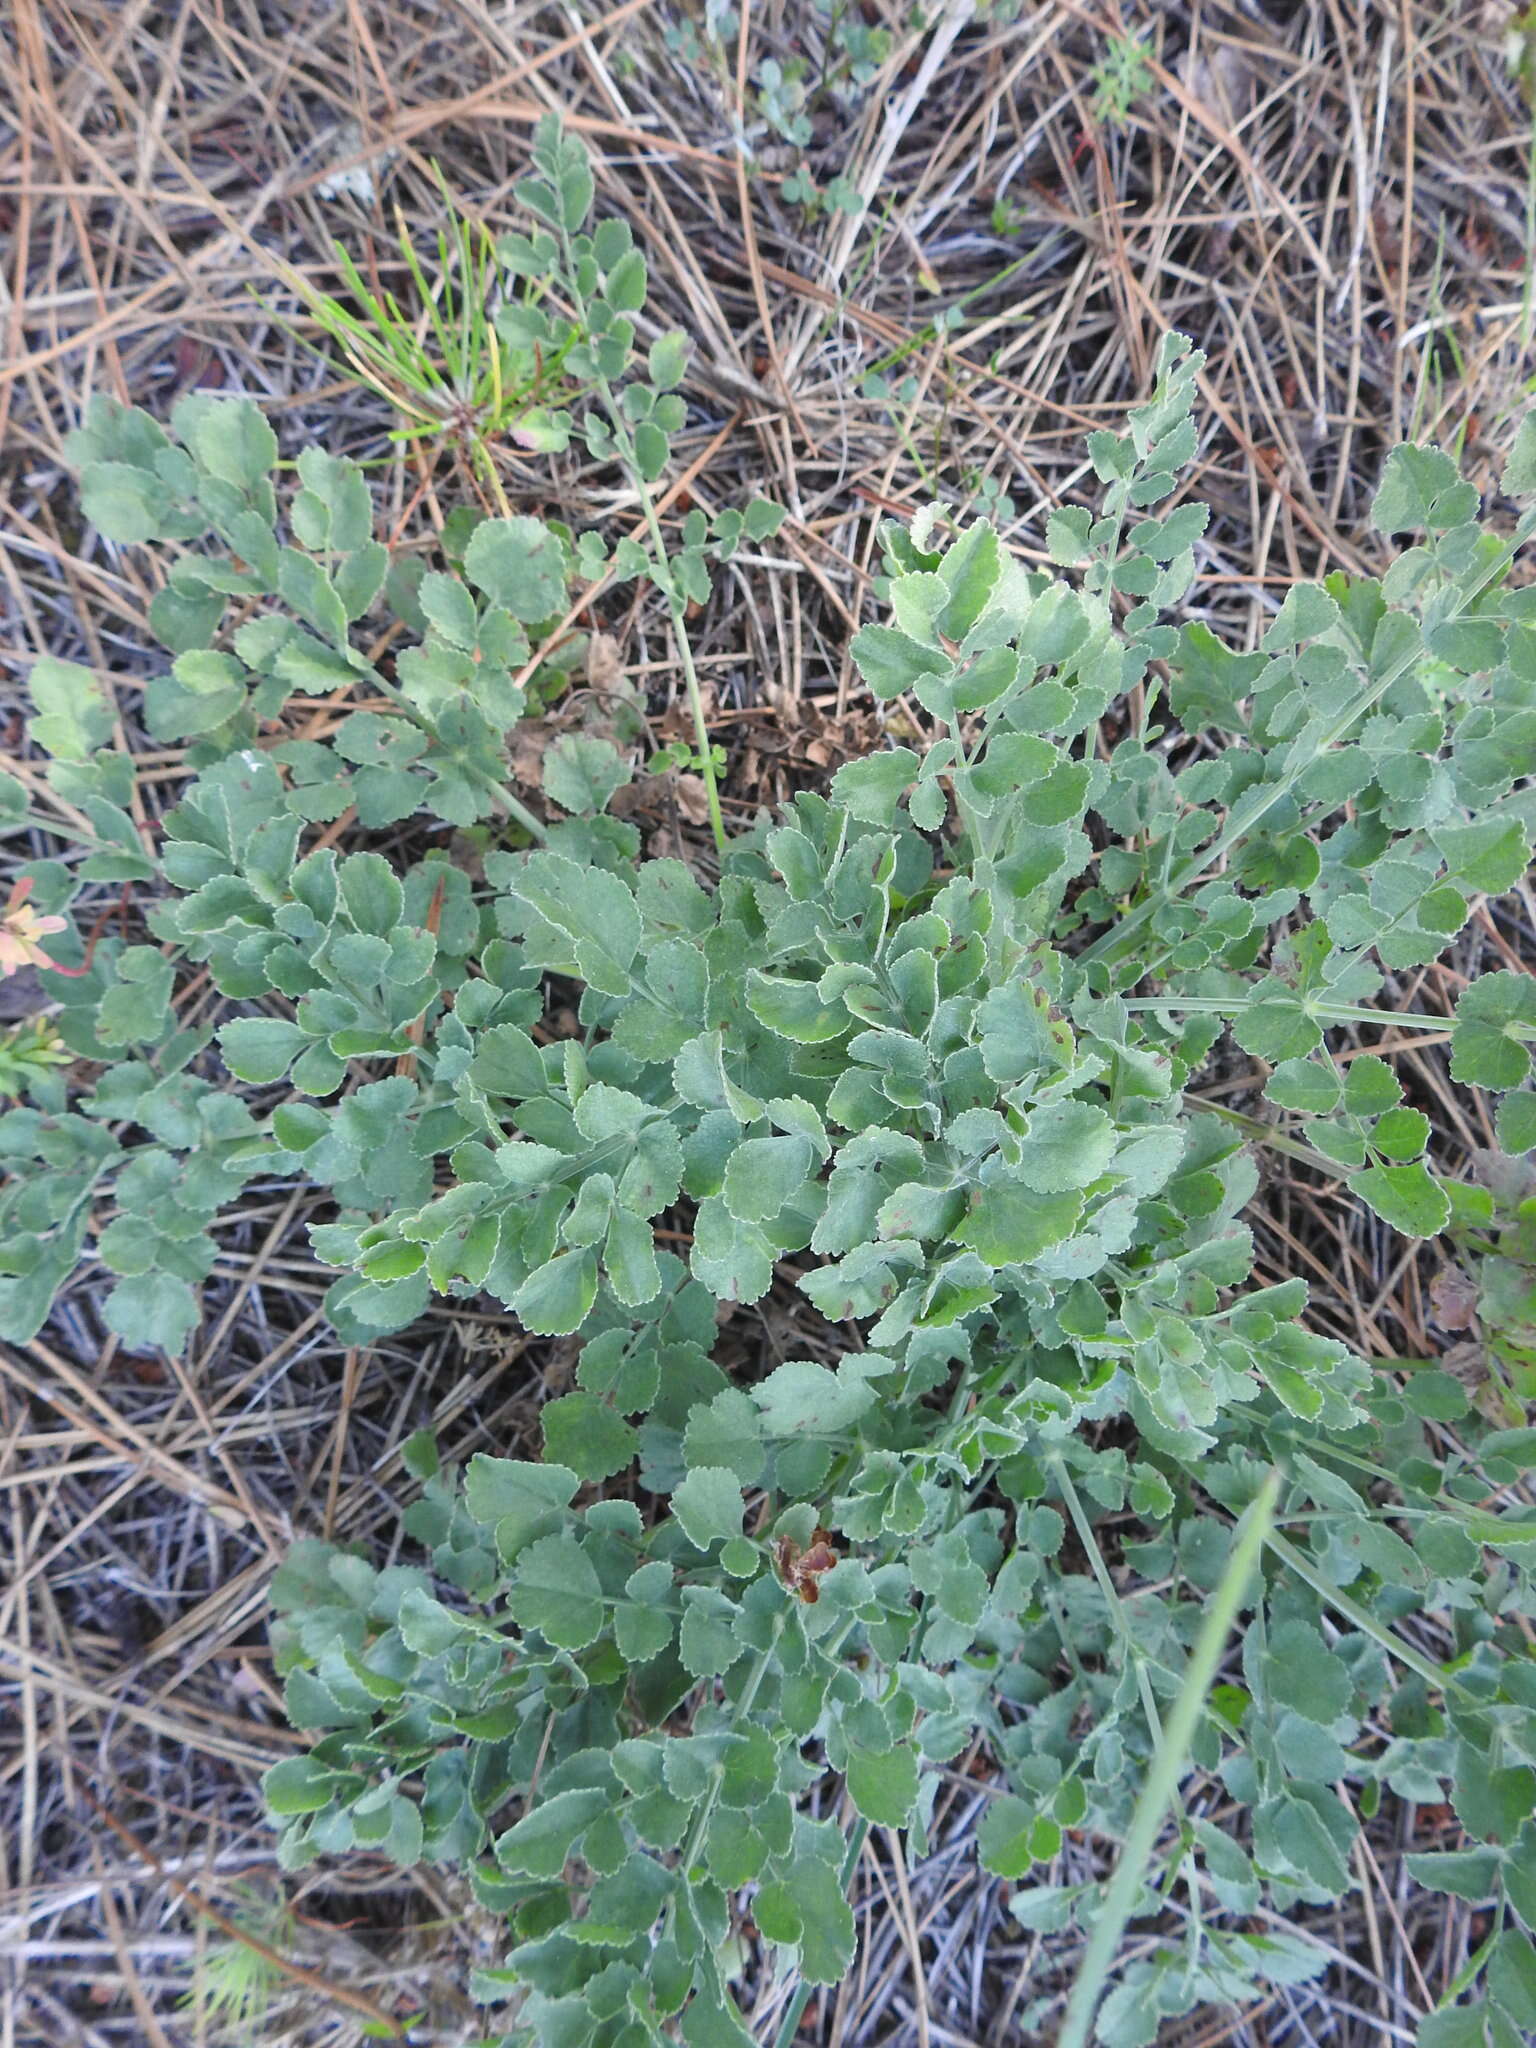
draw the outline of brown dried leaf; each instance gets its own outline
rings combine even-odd
[[[615,688],[624,674],[619,642],[614,636],[603,632],[594,632],[588,640],[585,664],[586,683],[592,690],[605,691]]]
[[[1474,1281],[1458,1266],[1447,1264],[1439,1269],[1430,1282],[1429,1291],[1439,1325],[1447,1331],[1469,1330],[1476,1323],[1478,1290]]]
[[[673,798],[680,813],[689,823],[702,824],[709,822],[709,809],[707,793],[702,777],[676,773],[671,779]]]
[[[1497,1428],[1520,1427],[1526,1419],[1523,1405],[1512,1398],[1501,1381],[1490,1368],[1488,1351],[1480,1342],[1466,1341],[1450,1347],[1441,1356],[1439,1364],[1463,1386],[1477,1411]]]
[[[514,727],[510,738],[509,753],[510,766],[515,785],[522,790],[542,790],[542,763],[555,735],[554,721],[542,718],[522,720]]]

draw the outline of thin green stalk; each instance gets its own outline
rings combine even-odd
[[[1304,1002],[1305,1013],[1320,1023],[1359,1023],[1444,1031],[1452,1021],[1446,1017],[1410,1012],[1386,1011],[1356,1005]],[[1250,1007],[1249,998],[1214,997],[1171,994],[1163,997],[1121,999],[1128,1011],[1155,1011],[1177,1010],[1186,1014],[1240,1015]]]
[[[1065,238],[1053,231],[1039,246],[1005,264],[996,272],[962,294],[955,300],[952,310],[964,309],[975,300],[1001,287],[1020,269],[1031,262],[1042,268],[1048,263],[1051,249]],[[930,321],[923,327],[910,334],[906,340],[871,365],[868,374],[881,375],[896,367],[909,356],[930,344],[938,335],[938,322]],[[957,331],[949,327],[945,338],[954,338]]]
[[[96,835],[30,810],[19,817],[6,820],[0,827],[0,840],[34,829],[53,837],[68,840],[94,851],[121,854],[126,848],[103,840]],[[160,863],[146,850],[141,849],[144,858],[158,868]]]
[[[704,783],[712,832],[718,853],[725,854],[727,841],[703,699],[685,621],[685,603],[667,568],[665,543],[654,502],[631,456],[629,467],[638,489],[670,613],[694,727],[696,749],[701,776]]]
[[[789,1614],[786,1607],[776,1616],[770,1642],[758,1655],[732,1715],[731,1726],[733,1731],[741,1726],[751,1709],[771,1664]],[[719,1766],[697,1814],[684,1851],[681,1866],[685,1873],[697,1863],[703,1843],[724,1779],[724,1766]]]
[[[1193,1113],[1214,1118],[1240,1131],[1269,1150],[1304,1163],[1327,1178],[1340,1179],[1351,1169],[1313,1147],[1285,1136],[1269,1123],[1222,1105],[1186,1096],[1184,1108]]]
[[[1267,1546],[1334,1609],[1380,1645],[1389,1654],[1440,1692],[1453,1691],[1466,1695],[1467,1690],[1456,1677],[1404,1642],[1331,1581],[1277,1532],[1265,1532]]]
[[[1368,686],[1359,701],[1338,715],[1322,732],[1309,752],[1288,765],[1284,775],[1257,790],[1250,802],[1236,805],[1222,831],[1209,847],[1188,857],[1184,865],[1165,885],[1122,918],[1078,957],[1081,964],[1094,961],[1119,948],[1168,902],[1219,871],[1230,854],[1249,837],[1274,807],[1286,799],[1312,764],[1345,739],[1349,731],[1387,696],[1396,683],[1424,658],[1422,640],[1418,638]],[[1518,551],[1536,532],[1536,513],[1527,511],[1492,562],[1478,564],[1475,575],[1454,593],[1456,600],[1437,623],[1443,625],[1464,614],[1488,586],[1502,575]],[[1156,963],[1147,962],[1148,974]]]
[[[814,1987],[809,1982],[802,1982],[786,2012],[775,2040],[774,2048],[790,2048]],[[860,1816],[851,1832],[841,1874],[841,1881],[845,1891],[850,1883],[867,1836],[869,1823]]]
[[[542,844],[547,836],[546,828],[524,805],[487,772],[474,767],[473,777],[505,812],[538,842]]]
[[[1510,1517],[1502,1517],[1447,1500],[1430,1507],[1416,1507],[1396,1502],[1373,1512],[1362,1502],[1365,1518],[1384,1525],[1392,1521],[1416,1522],[1439,1521],[1449,1517],[1457,1521],[1470,1538],[1482,1545],[1523,1544],[1536,1541],[1536,1521],[1522,1522]],[[1287,1511],[1287,1525],[1311,1527],[1329,1522],[1340,1511],[1333,1508],[1317,1507]],[[1366,1477],[1379,1482],[1383,1474],[1368,1461],[1326,1445],[1327,1452],[1352,1466]],[[1309,1455],[1319,1448],[1287,1431],[1288,1440]],[[1436,1684],[1447,1683],[1447,1674],[1440,1673]]]
[[[1089,1938],[1058,2038],[1058,2048],[1087,2048],[1095,2012],[1125,1928],[1134,1909],[1164,1816],[1175,1798],[1187,1755],[1237,1613],[1271,1527],[1280,1481],[1273,1471],[1244,1515],[1227,1568],[1210,1603],[1190,1657],[1186,1675],[1140,1793],[1122,1849]]]
[[[469,773],[501,809],[542,845],[547,836],[546,827],[491,774],[471,762],[465,764]],[[431,723],[410,701],[399,688],[382,677],[375,676],[372,681],[395,704],[402,716],[431,738],[436,739],[437,735]]]
[[[1144,1711],[1154,1740],[1162,1740],[1163,1727],[1143,1654],[1133,1635],[1117,1590],[1110,1576],[1086,1512],[1063,1459],[1058,1453],[1052,1455],[1049,1461],[1094,1576],[1104,1597],[1112,1625],[1120,1636],[1133,1666]]]
[[[593,383],[606,413],[620,461],[637,493],[653,551],[653,578],[667,601],[692,718],[700,773],[705,787],[709,818],[717,852],[725,854],[727,838],[713,762],[704,703],[685,620],[686,602],[670,570],[666,545],[655,501],[638,461],[628,423],[607,376],[595,370]],[[567,282],[580,314],[586,311],[577,284],[576,265],[569,232],[561,228],[560,241]]]

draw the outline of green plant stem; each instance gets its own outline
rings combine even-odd
[[[608,380],[599,375],[596,380],[622,460],[639,498],[654,557],[654,579],[667,601],[693,724],[700,773],[703,780],[711,828],[717,852],[723,856],[728,842],[715,772],[703,698],[686,623],[686,603],[669,569],[665,538],[653,496],[640,470],[624,418]]]
[[[469,761],[465,766],[472,779],[491,797],[494,803],[542,845],[547,836],[546,827],[492,775]],[[435,741],[438,737],[430,721],[409,700],[399,688],[382,677],[374,677],[377,686],[396,706],[404,718]]]
[[[542,845],[548,835],[545,826],[515,797],[491,775],[469,764],[473,778],[509,816]]]
[[[727,839],[701,688],[686,627],[684,601],[667,578],[666,592],[692,717],[700,773],[704,784],[711,827],[717,851],[723,856],[727,847]],[[654,547],[664,562],[663,543],[659,519],[649,493],[642,491],[643,504]]]
[[[973,301],[999,289],[1022,268],[1031,263],[1042,269],[1049,261],[1051,252],[1066,239],[1053,230],[1037,247],[1005,264],[996,272],[958,296],[948,310],[955,311],[969,306]],[[913,332],[898,346],[874,362],[864,374],[883,375],[896,367],[909,356],[932,343],[938,336],[938,322],[932,321]],[[957,329],[946,326],[945,341],[956,335]]]
[[[770,1667],[788,1616],[787,1606],[776,1617],[770,1642],[758,1655],[732,1717],[732,1729],[736,1728],[750,1712],[757,1694]],[[724,1767],[720,1765],[700,1807],[683,1854],[682,1867],[685,1873],[696,1864],[724,1779]]]
[[[775,2039],[774,2048],[790,2048],[814,1987],[810,1983],[802,1981],[787,2010]],[[841,1881],[845,1891],[850,1883],[867,1837],[869,1823],[859,1816],[850,1834],[841,1874]]]
[[[1110,1576],[1091,1524],[1063,1459],[1056,1453],[1049,1460],[1092,1571],[1104,1597],[1112,1625],[1121,1638],[1135,1671],[1139,1693],[1153,1739],[1159,1742],[1163,1737],[1163,1726],[1142,1652],[1129,1626],[1119,1594]]]
[[[1413,1649],[1371,1615],[1369,1611],[1336,1586],[1278,1532],[1268,1531],[1265,1537],[1267,1547],[1342,1616],[1373,1639],[1394,1658],[1440,1692],[1454,1691],[1470,1698],[1466,1686],[1430,1658]]]
[[[89,832],[62,822],[57,822],[39,812],[30,810],[18,818],[11,819],[0,825],[0,840],[34,829],[53,837],[71,841],[91,851],[119,855],[128,850],[125,846],[111,843]],[[155,856],[141,846],[138,850],[144,860],[158,871],[161,865]]]
[[[653,553],[653,579],[666,599],[679,654],[693,723],[701,777],[705,787],[709,818],[717,852],[725,854],[727,838],[713,762],[703,699],[685,619],[685,601],[669,569],[666,543],[655,501],[637,459],[627,421],[608,378],[594,366],[593,383],[607,416],[615,447],[639,499]],[[577,269],[569,231],[561,227],[559,237],[566,278],[580,315],[585,316],[585,306],[577,282]]]
[[[1321,1023],[1359,1023],[1443,1031],[1449,1028],[1450,1018],[1411,1012],[1386,1011],[1355,1005],[1304,1002],[1302,1006],[1306,1015]],[[1249,1000],[1220,997],[1170,995],[1166,997],[1120,999],[1127,1010],[1155,1012],[1172,1009],[1188,1014],[1242,1015],[1251,1005]]]
[[[484,439],[478,435],[473,435],[469,441],[469,446],[471,466],[479,466],[496,501],[499,516],[504,519],[512,517],[511,509],[490,451]]]
[[[1355,1170],[1315,1148],[1288,1137],[1268,1123],[1223,1105],[1187,1097],[1185,1106],[1192,1113],[1212,1117],[1243,1132],[1245,1136],[1286,1157],[1293,1158],[1332,1180],[1339,1180]]]
[[[1283,775],[1256,790],[1251,801],[1235,806],[1220,834],[1205,850],[1190,855],[1180,869],[1155,893],[1121,919],[1078,957],[1083,964],[1106,958],[1146,925],[1164,905],[1219,871],[1229,856],[1255,831],[1266,816],[1290,794],[1310,767],[1343,741],[1351,729],[1387,696],[1395,684],[1424,659],[1423,637],[1415,633],[1412,644],[1365,688],[1359,700],[1331,721],[1317,736],[1309,752],[1287,765]],[[1479,595],[1505,571],[1519,549],[1536,533],[1536,512],[1527,512],[1491,562],[1479,565],[1474,577],[1451,593],[1439,625],[1445,625],[1469,611]],[[1147,961],[1143,972],[1150,973],[1155,963]]]
[[[1244,1515],[1228,1565],[1210,1603],[1190,1657],[1185,1678],[1139,1796],[1121,1852],[1094,1923],[1058,2036],[1058,2048],[1087,2048],[1095,2010],[1125,1927],[1131,1917],[1164,1815],[1176,1796],[1180,1775],[1233,1623],[1271,1527],[1280,1481],[1273,1471]]]

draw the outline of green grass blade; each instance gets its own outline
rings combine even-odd
[[[1139,1796],[1122,1849],[1084,1953],[1058,2039],[1058,2048],[1086,2048],[1100,1997],[1140,1889],[1164,1817],[1175,1796],[1207,1694],[1215,1678],[1229,1634],[1270,1529],[1279,1488],[1279,1476],[1272,1472],[1245,1514],[1227,1568],[1208,1607],[1183,1682]]]
[[[452,380],[454,375],[454,351],[452,338],[442,316],[437,296],[428,284],[417,252],[402,218],[400,222],[400,246],[431,329],[435,336],[447,379]],[[443,292],[451,295],[450,266],[445,244],[440,231],[437,240]]]

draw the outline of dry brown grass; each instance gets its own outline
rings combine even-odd
[[[821,109],[808,162],[820,182],[842,173],[873,203],[867,216],[806,220],[781,191],[796,156],[756,124],[751,81],[765,57],[820,56],[825,18],[806,4],[741,0],[740,37],[718,58],[685,54],[678,0],[629,0],[612,10],[448,0],[14,0],[0,12],[0,382],[4,713],[12,748],[29,659],[48,648],[111,676],[129,745],[148,648],[149,564],[82,534],[60,448],[89,391],[103,388],[162,413],[192,386],[264,397],[286,429],[377,460],[388,523],[438,522],[465,484],[390,445],[384,409],[302,348],[259,302],[296,313],[279,266],[334,283],[333,237],[388,267],[393,208],[423,227],[434,218],[433,160],[472,212],[502,226],[536,113],[559,108],[601,153],[601,203],[631,218],[650,258],[657,313],[695,336],[685,455],[705,504],[751,480],[790,508],[777,557],[735,568],[698,632],[735,804],[747,809],[820,775],[868,725],[846,648],[869,593],[880,511],[1007,492],[1009,537],[1027,558],[1040,550],[1044,511],[1083,486],[1082,432],[1141,394],[1159,330],[1182,326],[1210,352],[1199,493],[1214,505],[1197,602],[1234,633],[1254,633],[1292,579],[1374,561],[1362,514],[1385,446],[1407,435],[1464,439],[1476,475],[1488,473],[1531,369],[1525,283],[1530,117],[1504,72],[1506,5],[1440,0],[1028,0],[1013,20],[864,0],[895,46],[872,88]],[[499,1318],[447,1309],[362,1356],[328,1333],[303,1239],[304,1197],[259,1190],[223,1240],[200,1340],[185,1363],[129,1356],[101,1330],[88,1280],[72,1289],[43,1342],[0,1357],[0,1964],[6,1975],[0,2043],[162,2048],[221,2038],[177,2004],[230,1914],[271,1933],[287,1970],[255,2041],[342,2045],[362,2038],[344,1995],[432,2013],[423,2039],[467,2041],[475,2024],[456,1987],[491,1938],[442,1876],[352,1864],[280,1886],[255,1780],[290,1745],[263,1645],[264,1583],[295,1531],[389,1542],[401,1439],[429,1421],[455,1456],[527,1439],[550,1363]],[[1005,2044],[1032,2000],[1070,1977],[1070,1950],[1020,1935],[967,1849],[979,1796],[965,1765],[950,1772],[931,1855],[909,1867],[894,1839],[872,1842],[858,1880],[866,1938],[854,1978],[806,2012],[805,2041]],[[1449,1819],[1398,1812],[1371,1833],[1358,1897],[1315,1930],[1338,1956],[1326,1981],[1181,2030],[1185,2042],[1402,2041],[1468,1954],[1469,1914],[1408,1889],[1400,1851]],[[1432,1348],[1419,1268],[1306,1167],[1273,1176],[1263,1234],[1269,1264],[1316,1278],[1323,1322],[1375,1356]],[[624,600],[597,608],[665,731],[673,677],[660,614]],[[1146,39],[1153,80],[1118,129],[1095,117],[1093,71],[1113,33]],[[532,509],[623,510],[575,455],[509,479]],[[1410,1061],[1444,1128],[1483,1144],[1421,1039]],[[148,811],[175,800],[180,756],[146,754]],[[325,181],[389,153],[374,204]],[[1445,968],[1403,994],[1445,1003],[1457,977]],[[1528,932],[1510,922],[1490,942],[1529,959]],[[895,395],[864,396],[864,374],[885,363]]]

